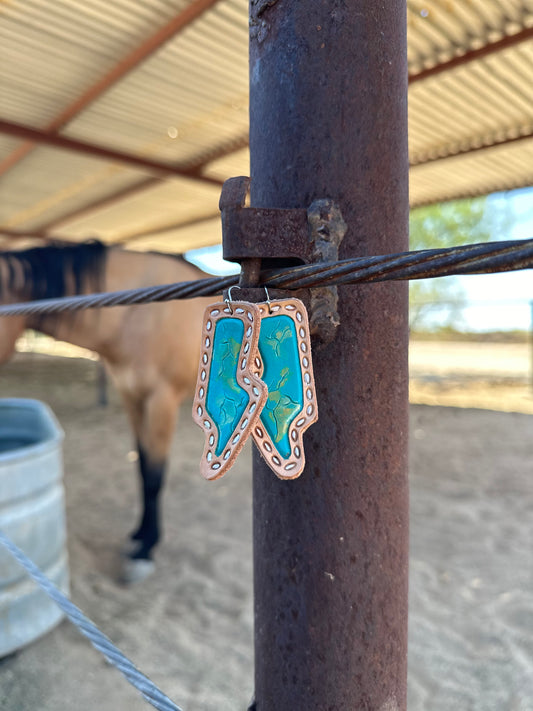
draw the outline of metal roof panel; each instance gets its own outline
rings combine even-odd
[[[70,138],[182,167],[193,166],[217,180],[249,172],[248,150],[244,147],[248,129],[248,0],[113,0],[27,0],[3,3],[0,18],[0,119],[44,130],[51,127]],[[413,80],[409,89],[410,184],[412,205],[533,184],[531,141],[507,142],[533,133],[533,39],[510,45],[533,27],[533,0],[408,0],[408,66]],[[0,220],[5,228],[35,231],[79,239],[95,235],[109,241],[131,238],[136,246],[203,243],[216,233],[194,221],[217,213],[219,187],[183,179],[158,180],[143,171],[55,148],[31,146],[9,136],[0,136]],[[112,73],[181,15],[203,4],[201,17],[193,13],[182,28],[142,55],[113,80]],[[469,61],[470,53],[503,39],[508,47]],[[419,74],[433,67],[440,69],[449,61],[456,62],[441,73]],[[108,76],[112,78],[85,101],[80,100]],[[500,146],[477,150],[497,142]]]

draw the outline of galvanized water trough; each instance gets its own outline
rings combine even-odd
[[[33,560],[36,565],[64,592],[68,594],[69,583],[63,482],[62,451],[63,431],[49,408],[38,400],[24,399],[0,399],[0,529]],[[5,550],[0,549],[0,658],[26,645],[51,629],[61,620],[63,613],[36,586]]]

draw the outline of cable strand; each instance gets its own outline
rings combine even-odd
[[[262,272],[259,286],[293,289],[311,288],[321,286],[347,285],[394,280],[406,280],[470,274],[492,273],[533,268],[533,239],[464,245],[450,248],[425,250],[396,254],[354,258],[331,263],[321,263]],[[225,277],[212,277],[189,282],[184,282],[112,292],[38,300],[24,303],[0,305],[0,316],[56,314],[68,311],[159,302],[221,294],[224,290],[238,283],[238,274]]]
[[[20,549],[8,538],[4,532],[0,530],[0,543],[24,569],[27,573],[60,608],[77,628],[106,659],[122,673],[129,683],[139,690],[147,702],[160,711],[183,711],[166,696],[150,679],[140,672],[130,660],[104,635],[89,618],[60,591]]]

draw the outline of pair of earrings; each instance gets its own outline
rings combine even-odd
[[[205,433],[205,445],[200,466],[201,474],[209,480],[219,478],[231,467],[250,433],[266,462],[279,478],[292,479],[300,476],[305,464],[302,437],[304,432],[318,417],[312,362],[308,319],[304,304],[298,299],[270,300],[266,291],[267,301],[257,304],[241,301],[231,301],[231,289],[225,302],[211,304],[204,313],[201,356],[193,408],[193,419]]]

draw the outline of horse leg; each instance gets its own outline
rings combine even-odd
[[[121,394],[136,438],[136,447],[138,454],[138,466],[142,505],[141,512],[141,518],[139,524],[130,535],[130,545],[124,550],[124,554],[131,557],[140,551],[140,546],[138,542],[145,540],[145,533],[150,527],[150,519],[157,518],[157,510],[152,503],[154,499],[153,492],[156,488],[160,490],[164,475],[165,462],[160,462],[159,466],[151,461],[141,442],[141,437],[145,440],[147,423],[147,408],[148,396],[124,390]],[[150,514],[146,510],[150,508]]]
[[[165,470],[175,422],[178,404],[177,395],[169,385],[160,387],[148,396],[137,411],[143,413],[138,419],[136,430],[142,495],[142,515],[140,525],[131,536],[133,544],[124,568],[124,578],[128,583],[146,577],[153,569],[152,551],[161,538],[160,513],[160,495],[164,481]]]
[[[130,537],[132,541],[139,542],[130,557],[135,558],[150,558],[151,549],[157,544],[160,538],[160,528],[159,495],[164,483],[166,464],[166,459],[162,461],[154,460],[145,449],[142,443],[138,439],[137,444],[139,466],[142,494],[142,517],[139,525]]]

